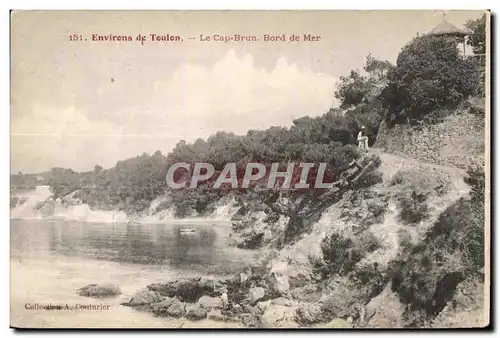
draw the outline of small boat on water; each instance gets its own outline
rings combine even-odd
[[[195,229],[189,228],[182,228],[184,229],[180,229],[180,233],[183,234],[193,234],[197,231]]]

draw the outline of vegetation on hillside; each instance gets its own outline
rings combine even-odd
[[[380,61],[369,55],[364,68],[365,75],[360,75],[354,70],[350,76],[341,79],[341,83],[335,96],[342,101],[342,109],[332,109],[321,116],[312,118],[307,116],[294,120],[292,126],[288,128],[275,126],[265,130],[251,130],[245,135],[237,135],[233,133],[221,131],[211,136],[207,140],[199,139],[192,143],[180,141],[166,157],[159,150],[152,155],[146,154],[118,162],[115,167],[107,169],[97,166],[93,171],[78,173],[71,169],[53,168],[50,173],[48,182],[55,197],[60,198],[78,189],[78,196],[93,209],[114,209],[123,210],[129,213],[136,213],[147,209],[153,200],[169,191],[172,205],[176,206],[177,217],[184,217],[195,211],[202,214],[209,205],[229,192],[228,186],[223,184],[219,190],[207,189],[218,177],[227,163],[236,163],[238,180],[241,184],[244,169],[247,163],[263,163],[268,169],[271,163],[282,163],[281,171],[286,169],[286,163],[293,162],[327,163],[329,168],[325,175],[325,182],[333,182],[347,167],[350,162],[359,156],[356,146],[356,136],[362,124],[367,126],[369,138],[374,141],[382,116],[381,104],[377,96],[386,82],[388,71],[393,67],[388,61]],[[170,165],[179,162],[191,164],[202,162],[212,164],[216,170],[213,179],[202,182],[197,189],[183,189],[170,191],[166,185],[165,176]],[[310,183],[317,172],[316,166],[310,170]],[[293,182],[298,181],[301,173],[297,170],[293,176]],[[234,192],[242,194],[248,193],[237,188]],[[352,97],[363,96],[358,102]],[[351,109],[347,112],[343,111],[346,107]],[[189,179],[185,176],[175,179]],[[262,180],[268,180],[266,175]]]
[[[466,38],[467,44],[472,47],[474,54],[478,56],[474,61],[478,67],[482,70],[480,77],[481,80],[478,85],[478,94],[484,97],[485,93],[485,88],[486,46],[486,13],[481,18],[474,20],[469,20],[465,25],[469,32],[469,34]]]
[[[39,174],[23,174],[21,171],[17,174],[11,175],[10,179],[11,191],[11,195],[15,195],[15,194],[29,191],[34,190],[39,183]]]
[[[446,305],[453,297],[457,285],[468,277],[476,275],[482,275],[484,271],[484,235],[485,221],[484,192],[485,187],[484,172],[481,168],[470,169],[467,181],[471,186],[471,192],[469,197],[460,199],[445,210],[427,233],[425,239],[408,250],[405,256],[391,263],[392,289],[399,295],[400,301],[408,307],[405,315],[409,325],[420,325],[427,320],[434,318]]]
[[[484,15],[480,18],[475,20],[468,20],[465,25],[470,34],[466,37],[468,45],[472,47],[474,53],[480,55],[486,53],[486,14],[482,14]],[[481,59],[485,61],[485,58]]]
[[[421,120],[437,113],[441,110],[453,110],[461,103],[472,95],[477,94],[480,73],[476,63],[472,59],[463,57],[458,50],[456,40],[452,38],[433,36],[422,36],[414,39],[404,47],[398,57],[396,67],[389,75],[389,85],[382,91],[381,99],[386,112],[385,119],[389,126],[396,124],[405,123],[412,119]]]

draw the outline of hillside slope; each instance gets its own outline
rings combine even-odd
[[[330,207],[309,233],[302,235],[298,241],[280,251],[277,257],[271,261],[271,271],[275,273],[278,281],[289,298],[312,306],[310,302],[319,302],[322,307],[343,309],[329,315],[328,320],[332,317],[352,320],[355,312],[362,308],[364,313],[370,313],[371,320],[354,324],[359,326],[384,327],[404,326],[403,312],[405,307],[398,299],[398,295],[391,291],[390,282],[387,277],[387,270],[390,262],[402,254],[406,246],[420,243],[443,211],[459,199],[468,195],[470,188],[464,181],[466,171],[457,167],[432,164],[392,154],[383,153],[378,149],[371,149],[371,152],[378,154],[382,163],[378,170],[382,173],[383,182],[360,192],[349,191],[341,200]],[[398,187],[393,181],[396,174],[406,171],[441,182],[446,182],[447,189],[442,194],[431,194],[427,201],[429,212],[426,218],[414,224],[405,224],[401,220],[396,191],[405,187]],[[350,273],[333,275],[316,285],[315,261],[320,260],[322,255],[320,243],[334,232],[362,243],[360,249],[363,256]],[[380,287],[376,293],[366,292],[366,285],[355,284],[357,273],[369,268],[375,264],[385,278],[384,286]],[[385,211],[382,216],[374,217],[370,211],[374,205],[385,205]],[[369,250],[364,243],[370,243],[377,242],[377,250]],[[364,242],[367,237],[370,241]]]
[[[467,111],[458,110],[443,119],[442,123],[432,124],[424,124],[420,126],[396,125],[389,129],[385,122],[381,123],[374,147],[383,149],[387,153],[411,157],[426,163],[457,167],[465,169],[472,165],[484,163],[485,145],[485,123],[484,102],[474,109],[480,109],[483,113],[470,113],[477,111],[471,108]]]

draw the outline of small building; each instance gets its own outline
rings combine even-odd
[[[436,36],[446,36],[451,37],[456,39],[460,50],[463,51],[463,55],[466,56],[466,37],[468,34],[467,32],[455,26],[446,20],[444,15],[442,20],[435,28],[430,31],[427,35]]]

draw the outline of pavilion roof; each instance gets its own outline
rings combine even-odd
[[[464,37],[463,36],[467,35],[467,32],[458,28],[452,24],[447,21],[443,19],[444,20],[428,33],[428,35],[441,35],[460,36]]]

